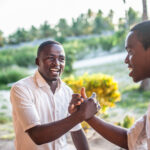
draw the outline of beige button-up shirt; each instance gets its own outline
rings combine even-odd
[[[146,113],[143,117],[136,121],[136,123],[129,129],[128,134],[128,144],[129,150],[150,150],[150,105],[148,108],[147,115]]]
[[[35,74],[36,75],[25,78],[21,80],[14,84],[12,88],[10,93],[10,97],[12,105],[13,123],[16,136],[15,141],[16,150],[67,150],[67,144],[65,135],[62,136],[56,140],[52,142],[46,144],[40,145],[36,145],[31,139],[25,131],[37,125],[48,123],[63,119],[69,115],[68,112],[68,106],[70,102],[72,95],[72,91],[64,82],[60,80],[58,88],[56,90],[55,94],[53,94],[49,86],[45,80],[43,78],[37,70]],[[70,131],[75,131],[81,129],[81,125],[77,125]]]

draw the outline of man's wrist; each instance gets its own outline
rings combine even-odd
[[[73,116],[78,122],[79,123],[83,121],[84,121],[84,116],[82,115],[83,114],[78,111],[77,111],[75,112],[70,116]]]

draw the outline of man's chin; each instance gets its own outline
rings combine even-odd
[[[56,78],[51,78],[50,81],[53,82],[51,81],[56,81],[60,78],[58,77]]]
[[[144,79],[136,77],[132,77],[133,81],[136,82],[136,83],[141,81],[144,80]]]

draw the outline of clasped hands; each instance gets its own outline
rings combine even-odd
[[[81,87],[81,94],[74,94],[72,95],[72,99],[69,105],[68,110],[69,113],[72,114],[76,112],[79,112],[80,114],[80,118],[81,116],[83,120],[87,120],[94,116],[99,110],[100,108],[100,106],[98,102],[96,102],[96,93],[94,96],[94,93],[91,97],[87,98],[85,91],[85,90],[84,86],[82,89]]]

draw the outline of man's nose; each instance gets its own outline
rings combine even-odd
[[[55,59],[53,63],[54,64],[57,66],[61,64],[60,63],[58,59]]]
[[[127,55],[124,61],[127,65],[129,61],[129,55]]]

